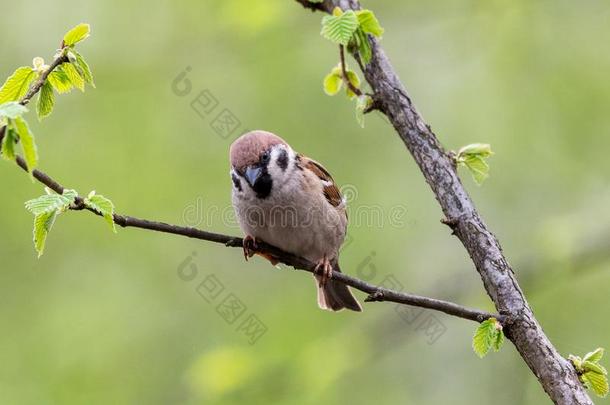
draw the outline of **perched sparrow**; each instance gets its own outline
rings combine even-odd
[[[246,236],[244,240],[244,252],[246,259],[255,253],[257,241],[264,241],[285,251],[307,259],[317,264],[315,276],[317,285],[319,308],[337,311],[346,308],[355,311],[362,311],[361,307],[346,285],[331,279],[332,270],[339,271],[338,260],[339,249],[345,238],[347,225],[346,203],[329,173],[318,163],[296,152],[281,138],[269,132],[259,130],[245,133],[230,146],[232,189],[232,201],[242,230]],[[272,263],[276,263],[273,257],[266,256]]]

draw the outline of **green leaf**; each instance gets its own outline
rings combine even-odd
[[[27,92],[31,83],[35,79],[36,73],[32,68],[28,66],[17,68],[15,71],[5,82],[0,89],[0,104],[2,104],[11,101],[17,101],[23,97]]]
[[[596,363],[600,361],[602,358],[604,354],[604,349],[602,348],[597,348],[597,349],[593,351],[588,353],[583,357],[583,361],[587,361]]]
[[[471,172],[473,178],[478,185],[481,185],[483,181],[489,177],[489,167],[487,163],[481,157],[477,156],[468,156],[464,161],[464,163]]]
[[[358,76],[355,72],[350,70],[346,70],[346,75],[348,80],[355,88],[359,89],[360,87],[360,80]],[[347,85],[346,87],[346,92],[347,96],[351,99],[357,96],[357,94],[352,91]]]
[[[581,375],[581,380],[587,387],[592,389],[596,394],[601,397],[605,397],[608,393],[609,389],[608,380],[606,376],[592,371],[590,371]]]
[[[58,93],[63,94],[71,91],[73,87],[72,83],[64,71],[57,69],[48,75],[48,80],[51,85]]]
[[[87,38],[90,34],[90,28],[89,24],[81,23],[69,31],[64,35],[63,42],[64,47],[72,46],[77,43]]]
[[[95,194],[93,190],[83,202],[90,208],[101,214],[105,219],[110,226],[113,232],[116,233],[116,228],[113,217],[114,213],[114,205],[112,201],[102,195]]]
[[[25,202],[25,208],[33,214],[38,215],[54,211],[62,212],[69,208],[70,204],[74,203],[77,196],[76,190],[65,189],[62,195],[54,193],[43,195],[37,198]]]
[[[11,101],[0,105],[0,118],[3,117],[14,119],[29,111],[26,107],[15,101]]]
[[[365,33],[369,33],[377,37],[381,37],[384,31],[379,22],[374,14],[371,10],[364,9],[356,11],[356,13],[360,26]]]
[[[360,95],[356,100],[356,119],[358,123],[361,127],[364,127],[364,113],[368,107],[372,104],[372,98],[367,95]]]
[[[52,112],[54,106],[55,98],[52,85],[47,81],[45,81],[41,88],[38,99],[37,106],[37,114],[39,119],[45,118],[47,116]]]
[[[582,368],[585,372],[588,371],[592,371],[600,374],[607,375],[607,371],[604,367],[597,363],[586,360],[585,359],[582,363]]]
[[[74,203],[77,196],[76,190],[65,189],[62,195],[56,194],[48,190],[46,194],[34,199],[27,201],[25,204],[26,209],[35,215],[33,232],[34,240],[34,244],[39,258],[43,253],[46,239],[49,232],[55,221],[57,216],[69,208],[70,204]]]
[[[474,144],[467,145],[461,148],[458,152],[458,158],[462,157],[475,156],[479,156],[483,158],[487,158],[494,154],[493,153],[489,144],[476,143]]]
[[[39,258],[41,257],[44,251],[47,236],[51,229],[53,225],[58,214],[57,211],[49,211],[51,212],[46,212],[36,215],[34,220],[33,239],[35,247]]]
[[[85,81],[74,65],[71,63],[64,63],[61,65],[61,69],[66,75],[70,81],[75,87],[84,92],[85,87]]]
[[[476,331],[473,337],[473,341],[472,345],[473,349],[478,356],[482,358],[488,353],[490,346],[490,339],[491,331],[493,328],[493,322],[490,318],[480,324]]]
[[[21,145],[28,172],[32,175],[33,170],[37,167],[38,161],[38,155],[34,137],[29,128],[26,122],[23,118],[19,117],[15,119],[15,127],[17,131],[21,141]]]
[[[356,15],[351,9],[339,15],[328,15],[323,17],[321,35],[333,42],[339,44],[346,46],[349,42],[359,25],[358,19]]]
[[[456,156],[456,162],[465,166],[470,170],[475,181],[479,186],[489,175],[489,167],[485,159],[493,155],[490,145],[488,144],[475,143],[475,144],[466,145],[459,150]]]
[[[74,50],[72,51],[76,57],[76,65],[79,69],[79,71],[86,82],[95,88],[95,84],[94,82],[92,73],[89,66],[85,60],[82,55]]]
[[[10,160],[14,161],[16,156],[15,151],[15,146],[18,139],[18,136],[16,132],[12,127],[12,125],[7,126],[0,150],[4,159]]]
[[[505,339],[503,331],[500,329],[501,330],[496,330],[495,336],[493,340],[492,341],[492,347],[496,353],[497,352],[501,349]]]
[[[358,53],[359,53],[363,63],[366,65],[369,63],[372,57],[372,52],[370,44],[367,36],[362,29],[361,27],[356,30],[355,36],[358,49]]]
[[[498,351],[504,342],[504,335],[501,324],[494,318],[489,318],[489,319],[481,323],[475,332],[472,344],[473,349],[478,356],[482,359],[489,351],[491,347],[496,351]]]
[[[324,78],[323,85],[324,91],[327,95],[332,96],[337,94],[340,90],[342,86],[343,82],[341,75],[338,75],[331,72]]]

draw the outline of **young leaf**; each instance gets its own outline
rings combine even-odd
[[[84,88],[85,82],[83,78],[76,68],[72,63],[64,63],[61,65],[61,69],[66,75],[70,81],[75,87],[84,92]]]
[[[23,118],[19,117],[15,119],[15,127],[21,140],[21,144],[23,153],[26,163],[28,171],[32,177],[32,171],[36,168],[38,161],[38,155],[34,137],[29,128],[26,122]]]
[[[52,85],[46,80],[40,91],[37,104],[37,114],[39,119],[45,118],[47,116],[52,112],[54,106],[55,98]]]
[[[470,156],[465,159],[464,163],[471,172],[473,178],[478,185],[481,185],[485,179],[489,178],[489,167],[487,163],[481,157],[477,156]]]
[[[53,225],[58,214],[57,211],[49,211],[51,212],[46,212],[36,215],[34,221],[33,237],[35,248],[38,254],[38,259],[43,255],[44,249],[47,236]]]
[[[51,85],[59,94],[63,94],[72,91],[73,86],[70,80],[64,71],[57,69],[48,75],[48,80]]]
[[[67,47],[72,46],[81,41],[87,38],[90,34],[90,28],[89,24],[81,23],[69,31],[64,35],[63,42],[63,47]]]
[[[346,70],[346,72],[347,80],[357,89],[361,88],[360,87],[360,80],[358,76],[355,72],[350,70]],[[346,92],[347,96],[351,99],[357,96],[357,94],[352,91],[349,87],[350,86],[346,86]]]
[[[332,72],[325,76],[323,84],[324,91],[327,95],[332,96],[337,94],[340,90],[342,86],[343,82],[341,75],[337,75]]]
[[[379,22],[374,14],[371,10],[364,9],[356,11],[356,13],[360,26],[365,33],[369,33],[377,37],[381,37],[384,31]]]
[[[354,33],[359,25],[357,16],[351,9],[339,15],[328,15],[323,17],[321,35],[335,43],[347,46]]]
[[[372,57],[372,52],[370,44],[367,36],[365,32],[359,27],[355,33],[356,43],[361,59],[366,66],[370,61]]]
[[[31,83],[35,79],[36,73],[32,68],[28,66],[17,68],[15,71],[5,82],[0,89],[0,104],[2,104],[11,101],[17,101],[23,97],[27,92]]]
[[[484,158],[490,157],[493,153],[489,144],[476,143],[474,144],[470,144],[463,147],[458,151],[458,157],[477,156]]]
[[[367,108],[369,108],[372,103],[372,98],[367,95],[360,95],[356,100],[356,119],[359,125],[363,128],[364,126],[364,113]]]
[[[583,361],[587,361],[597,363],[595,362],[599,362],[602,358],[604,354],[604,349],[602,348],[597,348],[597,349],[593,351],[588,353],[583,357]]]
[[[11,125],[7,126],[0,150],[3,158],[5,159],[14,161],[16,156],[15,151],[15,145],[18,139],[18,135]]]
[[[492,347],[496,353],[497,352],[501,349],[505,339],[502,330],[500,330],[495,333],[495,337],[492,342]]]
[[[32,65],[35,71],[40,72],[42,72],[49,67],[46,65],[43,58],[41,57],[34,57],[32,63]]]
[[[592,389],[599,397],[604,397],[608,394],[609,390],[608,380],[606,375],[601,374],[591,371],[581,374],[581,380],[587,387]]]
[[[25,208],[36,216],[37,215],[54,211],[62,212],[69,208],[70,204],[74,203],[77,193],[73,190],[64,190],[63,195],[52,193],[43,195],[37,198],[25,202]]]
[[[76,58],[76,65],[79,69],[79,71],[86,82],[95,88],[95,84],[94,82],[92,73],[89,66],[85,60],[82,55],[74,50],[72,50]]]
[[[480,324],[476,331],[473,337],[473,341],[472,345],[473,349],[478,356],[482,358],[488,353],[490,346],[490,341],[489,336],[490,336],[493,325],[490,320],[486,320]]]
[[[114,213],[114,205],[112,201],[101,195],[96,194],[93,190],[84,201],[87,206],[92,209],[101,214],[105,219],[110,226],[113,232],[116,233],[116,228],[113,217]]]
[[[589,371],[592,371],[600,374],[607,375],[607,371],[604,367],[597,363],[586,360],[582,362],[582,368],[585,372]]]
[[[25,203],[26,209],[35,215],[33,232],[34,238],[34,244],[39,257],[43,254],[46,238],[57,216],[66,210],[75,201],[77,194],[75,190],[65,189],[62,195],[56,194],[47,190],[47,194],[41,196],[35,199],[30,200]]]
[[[583,358],[570,354],[567,359],[572,363],[578,374],[581,381],[585,387],[593,390],[599,397],[605,397],[608,393],[608,385],[607,370],[598,363],[603,358],[604,348],[599,348],[594,351],[587,353]]]
[[[29,111],[26,107],[15,101],[11,101],[0,105],[0,118],[4,117],[14,119]]]
[[[485,159],[493,155],[493,153],[489,144],[485,144],[475,143],[477,144],[472,144],[462,147],[458,152],[456,156],[456,162],[467,167],[470,170],[474,180],[479,186],[489,175],[489,167]]]
[[[475,332],[472,344],[473,349],[478,356],[482,359],[489,351],[491,347],[496,351],[498,351],[502,345],[504,340],[504,336],[501,324],[494,318],[490,318],[481,323]]]

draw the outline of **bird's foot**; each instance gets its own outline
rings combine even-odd
[[[328,281],[332,278],[332,273],[333,269],[331,263],[326,256],[319,261],[314,269],[314,273],[320,276],[319,281],[321,286],[324,287]]]
[[[256,239],[250,235],[247,235],[243,240],[243,247],[244,257],[246,261],[255,254],[258,248],[258,246],[256,242]]]

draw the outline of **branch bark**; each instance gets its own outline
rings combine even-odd
[[[592,404],[571,363],[561,356],[544,333],[535,317],[497,240],[488,228],[479,214],[459,178],[452,158],[443,148],[428,124],[423,119],[413,104],[406,90],[379,44],[378,40],[369,36],[373,54],[371,62],[363,68],[363,73],[374,93],[374,102],[387,117],[418,165],[441,207],[446,219],[468,252],[482,280],[486,290],[499,312],[507,317],[505,332],[553,402],[560,405],[577,404]],[[361,7],[357,0],[325,0],[321,3],[311,3],[306,0],[295,0],[306,8],[331,13],[335,7],[357,10]]]

